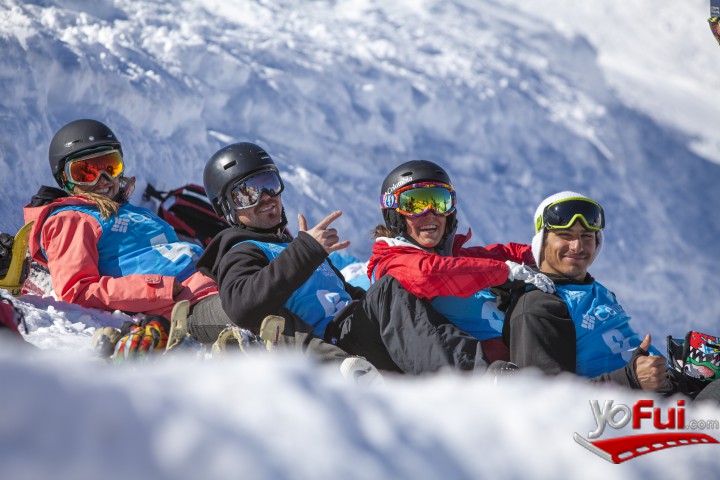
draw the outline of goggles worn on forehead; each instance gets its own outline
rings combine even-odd
[[[584,198],[567,198],[551,204],[546,207],[541,215],[536,221],[535,232],[537,233],[541,228],[554,229],[566,229],[571,227],[576,221],[580,220],[586,229],[593,231],[599,231],[603,229],[605,225],[604,213],[602,207],[594,201]]]
[[[84,155],[82,153],[75,158],[71,157],[65,164],[64,171],[66,179],[68,182],[78,185],[91,186],[97,183],[103,172],[111,178],[117,178],[124,172],[124,164],[122,156],[118,150],[114,149],[110,149]]]
[[[279,195],[284,189],[284,184],[276,171],[272,170],[265,170],[245,178],[234,185],[229,192],[228,196],[231,201],[237,208],[241,209],[253,207],[259,203],[262,193],[265,192],[272,197]]]
[[[446,216],[452,214],[456,209],[456,198],[454,190],[451,186],[443,183],[435,182],[423,182],[405,186],[392,193],[386,193],[381,196],[381,205],[382,209],[393,209],[403,215],[413,217],[419,217],[425,215],[428,211],[433,210],[436,215]]]

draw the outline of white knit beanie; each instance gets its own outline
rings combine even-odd
[[[534,221],[533,226],[537,225],[538,218],[542,216],[544,209],[549,205],[563,199],[574,198],[586,199],[591,200],[590,198],[577,192],[568,191],[564,191],[552,195],[543,200],[537,208],[533,218]],[[532,240],[532,251],[537,265],[539,268],[545,232],[545,228],[541,228],[534,236]],[[597,257],[601,249],[603,241],[603,233],[601,229],[596,235],[597,243],[595,253],[593,260]]]

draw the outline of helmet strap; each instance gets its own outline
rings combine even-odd
[[[403,216],[393,210],[384,210],[384,217],[387,228],[396,236],[404,236],[407,231],[407,226]]]
[[[224,192],[221,196],[215,199],[210,199],[216,212],[226,220],[229,224],[234,226],[238,225],[233,209],[230,208],[228,203],[225,197]]]
[[[121,175],[120,180],[120,187],[118,195],[118,203],[124,204],[129,202],[129,198],[133,193],[135,189],[135,177],[128,178]]]
[[[74,184],[67,181],[65,175],[64,171],[59,170],[55,177],[56,183],[64,190],[69,193],[72,193],[74,188]]]

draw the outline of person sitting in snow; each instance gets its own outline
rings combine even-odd
[[[323,340],[325,326],[335,313],[351,300],[362,295],[364,290],[347,285],[340,274],[326,259],[329,253],[346,247],[349,242],[340,242],[336,230],[328,227],[340,214],[334,212],[310,230],[301,219],[301,231],[296,239],[292,239],[286,228],[287,223],[281,197],[284,186],[274,162],[262,148],[250,143],[236,143],[220,149],[207,161],[203,174],[206,193],[217,214],[226,219],[232,227],[221,231],[210,243],[196,265],[199,270],[218,282],[219,295],[197,306],[202,315],[188,317],[187,331],[195,339],[205,344],[233,335],[242,346],[244,330],[263,337],[263,329],[268,320],[274,320],[277,332],[272,339],[273,347],[312,353],[315,358],[327,362],[339,362],[343,374],[356,376],[358,383],[371,383],[381,378],[375,368],[364,359],[350,355],[336,346]]]
[[[215,281],[196,271],[195,264],[203,249],[195,244],[179,241],[171,226],[148,209],[130,204],[128,200],[136,179],[125,177],[125,162],[121,143],[109,127],[97,120],[83,119],[68,123],[54,135],[49,148],[49,162],[53,177],[62,190],[44,185],[24,209],[25,222],[34,221],[29,241],[30,254],[34,260],[49,269],[56,299],[86,307],[146,314],[138,324],[126,326],[127,333],[118,344],[118,354],[126,357],[165,347],[171,311],[177,302],[187,300],[193,305],[218,293]],[[110,353],[120,335],[111,336]]]
[[[613,293],[593,278],[588,271],[602,249],[606,221],[604,209],[594,200],[575,192],[563,191],[550,196],[541,202],[534,215],[535,235],[532,240],[532,251],[540,271],[549,276],[556,285],[556,293],[552,294],[529,288],[515,296],[507,312],[502,336],[510,348],[510,360],[521,368],[534,367],[551,375],[568,372],[588,378],[594,383],[614,383],[637,389],[656,391],[667,394],[679,391],[693,397],[708,383],[696,382],[673,369],[667,369],[666,360],[651,344],[651,337],[648,333],[642,340],[631,326],[629,317]],[[673,355],[671,365],[687,372],[687,344],[685,354]],[[678,346],[673,339],[667,338],[671,351]]]
[[[457,235],[457,208],[455,192],[448,173],[436,163],[425,160],[413,160],[399,165],[386,176],[381,189],[381,206],[385,223],[375,228],[376,237],[367,271],[372,283],[370,290],[380,289],[393,295],[401,291],[406,297],[411,313],[398,311],[391,319],[395,323],[402,322],[402,328],[393,328],[368,316],[355,320],[364,322],[364,331],[359,326],[341,336],[338,345],[350,351],[362,350],[371,339],[376,339],[375,345],[381,346],[397,366],[421,365],[430,371],[446,364],[448,344],[444,345],[436,339],[444,338],[464,347],[454,350],[465,357],[464,364],[482,364],[509,360],[508,352],[501,339],[502,315],[495,306],[495,296],[488,288],[505,284],[510,281],[530,282],[540,288],[552,289],[552,283],[545,277],[516,262],[533,263],[530,246],[520,244],[494,245],[486,247],[463,247],[471,235]],[[354,331],[370,332],[355,336]]]

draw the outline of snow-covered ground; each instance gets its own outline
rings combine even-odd
[[[95,326],[120,324],[124,316],[83,309],[29,295],[16,302],[26,315],[30,332],[28,340],[43,349],[20,348],[10,343],[0,343],[0,477],[10,479],[103,479],[340,478],[358,479],[391,478],[636,478],[641,474],[662,478],[670,471],[696,475],[718,468],[718,445],[687,446],[652,454],[615,466],[586,451],[572,440],[574,431],[585,437],[596,428],[589,401],[631,405],[638,399],[653,399],[652,395],[607,388],[593,388],[569,377],[550,381],[530,372],[495,384],[487,378],[446,373],[423,378],[386,377],[384,385],[360,387],[341,376],[337,367],[317,364],[305,357],[289,357],[279,353],[205,360],[190,354],[160,357],[151,363],[110,367],[92,358],[89,341]],[[720,408],[706,404],[685,406],[687,420],[719,420]],[[676,400],[655,399],[658,407],[676,407]],[[628,428],[604,436],[638,434]],[[720,431],[706,430],[711,436],[720,437]],[[641,433],[655,433],[648,424]]]
[[[338,207],[345,212],[338,225],[354,256],[368,258],[371,228],[380,221],[377,199],[382,178],[397,162],[425,157],[445,165],[457,185],[461,227],[473,226],[474,244],[531,240],[534,207],[548,194],[569,188],[594,196],[609,212],[605,248],[591,271],[618,295],[641,332],[649,331],[662,351],[664,335],[682,336],[690,327],[718,334],[718,291],[715,268],[720,225],[714,220],[720,200],[720,161],[713,99],[720,86],[719,49],[706,25],[707,3],[700,0],[611,0],[600,2],[470,0],[164,1],[0,0],[0,231],[15,231],[22,223],[21,207],[41,183],[52,184],[46,158],[50,137],[64,123],[84,116],[106,121],[121,138],[130,172],[138,177],[137,202],[146,181],[163,189],[201,180],[203,162],[223,144],[251,140],[264,146],[280,165],[289,188],[283,195],[293,229],[298,211],[316,221]],[[422,379],[390,378],[377,388],[361,388],[346,381],[335,368],[281,355],[208,362],[190,358],[163,358],[151,364],[110,368],[92,359],[89,341],[96,326],[121,324],[125,315],[92,311],[27,294],[17,302],[28,317],[30,350],[0,344],[0,479],[172,478],[635,478],[642,474],[666,476],[668,471],[705,476],[720,464],[715,445],[676,448],[613,466],[573,442],[573,431],[585,436],[595,428],[589,399],[629,404],[648,395],[593,388],[567,378],[551,382],[528,373],[496,386],[484,378],[442,374]],[[718,408],[689,406],[687,418],[720,419]]]

